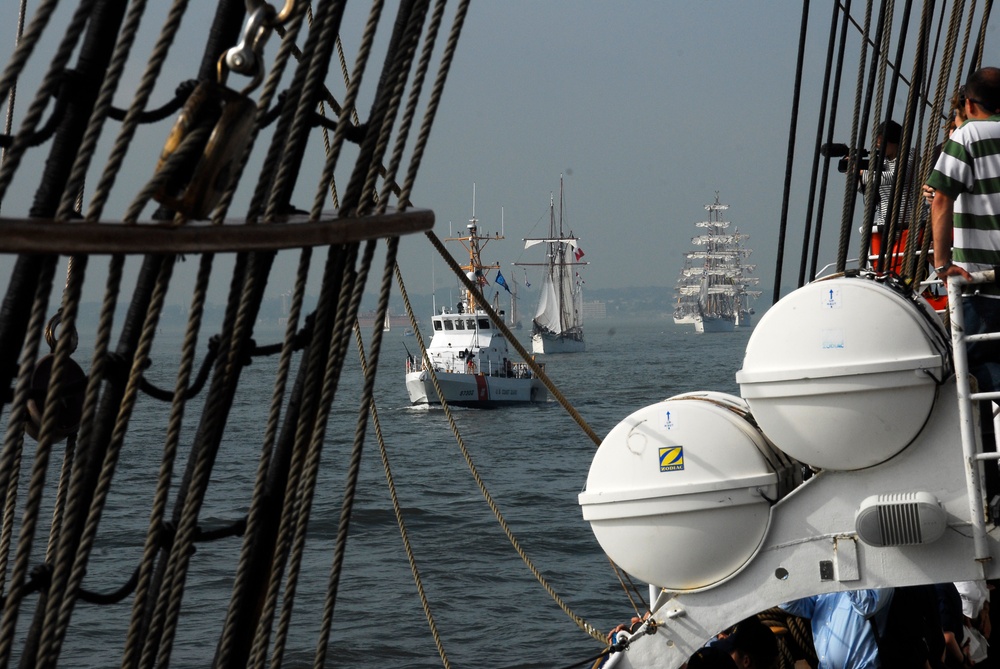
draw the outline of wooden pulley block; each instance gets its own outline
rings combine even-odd
[[[82,416],[87,378],[81,367],[72,358],[67,358],[62,373],[62,391],[58,397],[54,398],[55,422],[53,441],[62,440],[78,429]],[[25,429],[29,436],[37,440],[41,431],[44,404],[47,396],[55,357],[52,353],[39,359],[32,376],[27,404],[28,416]]]
[[[194,151],[190,160],[172,169],[172,175],[156,191],[154,199],[191,219],[204,219],[208,217],[227,188],[233,171],[251,137],[255,117],[256,105],[248,96],[215,81],[201,81],[189,97],[178,117],[166,141],[157,165],[158,173],[186,139],[197,129],[212,128],[205,139],[200,151]]]

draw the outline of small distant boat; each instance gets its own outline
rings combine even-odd
[[[705,248],[688,252],[676,286],[676,300],[673,318],[676,324],[693,324],[698,333],[732,332],[736,327],[751,327],[754,310],[750,304],[762,293],[747,288],[758,283],[759,279],[750,275],[756,266],[743,262],[753,251],[743,245],[749,236],[738,231],[728,232],[730,222],[722,219],[722,213],[730,207],[720,202],[717,193],[715,203],[704,206],[709,212],[709,220],[699,222],[694,225],[706,229],[706,233],[692,238],[692,244]]]
[[[448,405],[487,408],[502,405],[547,401],[549,392],[525,362],[514,362],[507,340],[478,303],[474,292],[466,290],[463,299],[457,305],[455,313],[445,308],[432,316],[433,335],[427,350],[430,367],[414,356],[407,356],[405,382],[411,404],[440,404],[431,376],[432,369]],[[499,265],[484,265],[481,260],[481,251],[488,241],[503,239],[501,234],[485,238],[479,235],[478,222],[474,215],[467,227],[468,235],[445,240],[461,242],[469,253],[469,263],[463,267],[469,279],[483,286],[488,285],[488,272],[499,269]]]
[[[404,330],[403,336],[414,336],[415,332],[411,329],[408,329]]]
[[[555,212],[554,199],[550,195],[550,228],[548,237],[525,239],[525,249],[544,243],[548,249],[541,292],[536,313],[532,321],[532,352],[540,354],[585,352],[582,309],[582,286],[574,266],[590,264],[581,260],[584,254],[579,245],[579,240],[571,233],[565,235],[563,225],[563,181],[560,177],[560,203],[558,224]],[[534,263],[517,263],[529,266]]]

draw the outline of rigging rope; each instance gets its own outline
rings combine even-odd
[[[553,600],[578,627],[599,642],[605,643],[605,635],[592,626],[579,616],[575,614],[555,591],[523,550],[481,477],[465,444],[432,366],[428,365],[427,370],[447,421],[468,468],[480,491],[508,539],[524,563]],[[397,265],[395,272],[398,286],[406,308],[423,360],[429,361],[429,357],[418,328],[416,319],[403,284],[401,273]],[[476,298],[478,303],[487,308],[487,303],[478,301],[481,295]],[[487,313],[493,318],[497,315],[490,309]],[[508,334],[513,344],[517,340]]]
[[[394,514],[411,572],[431,634],[440,658],[445,669],[450,669],[450,662],[448,658],[427,597],[406,526],[393,475],[377,408],[377,403],[372,401],[369,408],[381,460],[392,504]],[[360,326],[356,324],[354,330],[359,357],[363,372],[366,376],[374,372],[370,369],[365,355]]]

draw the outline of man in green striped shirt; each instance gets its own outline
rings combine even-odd
[[[973,72],[965,86],[965,110],[968,120],[947,139],[927,184],[933,191],[931,214],[935,271],[939,277],[960,276],[969,279],[969,272],[986,270],[1000,265],[1000,68],[988,67]],[[1000,331],[1000,288],[995,284],[978,284],[967,288],[968,297],[962,299],[966,335]],[[977,379],[980,391],[1000,390],[1000,345],[994,341],[970,343],[967,348],[970,371]],[[990,497],[1000,492],[997,467],[986,467],[987,490]],[[986,410],[983,421],[984,437],[993,433],[990,412]],[[984,438],[984,445],[988,451],[993,440]]]
[[[959,275],[968,277],[968,272],[1000,266],[1000,115],[1000,68],[983,68],[973,74],[966,86],[966,111],[969,118],[945,143],[936,165],[927,183],[935,192],[931,207],[935,268],[940,277]]]

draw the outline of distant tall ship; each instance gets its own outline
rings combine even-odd
[[[723,220],[723,213],[730,207],[720,202],[717,193],[715,202],[704,207],[709,213],[709,220],[697,222],[695,226],[705,229],[705,233],[692,238],[692,243],[699,248],[685,254],[685,262],[677,281],[674,322],[680,324],[694,324],[696,332],[731,332],[737,327],[751,327],[753,312],[752,303],[762,292],[747,288],[759,284],[759,278],[750,275],[756,266],[743,262],[753,253],[745,244],[749,236],[738,231],[729,232],[730,221]]]
[[[572,232],[565,235],[563,225],[563,180],[560,176],[560,206],[557,220],[553,198],[550,194],[550,228],[548,237],[524,239],[526,249],[542,243],[547,245],[546,263],[516,263],[522,265],[540,265],[545,268],[538,306],[532,322],[532,352],[538,354],[585,352],[582,310],[582,288],[574,266],[589,264],[581,260],[584,254]]]

